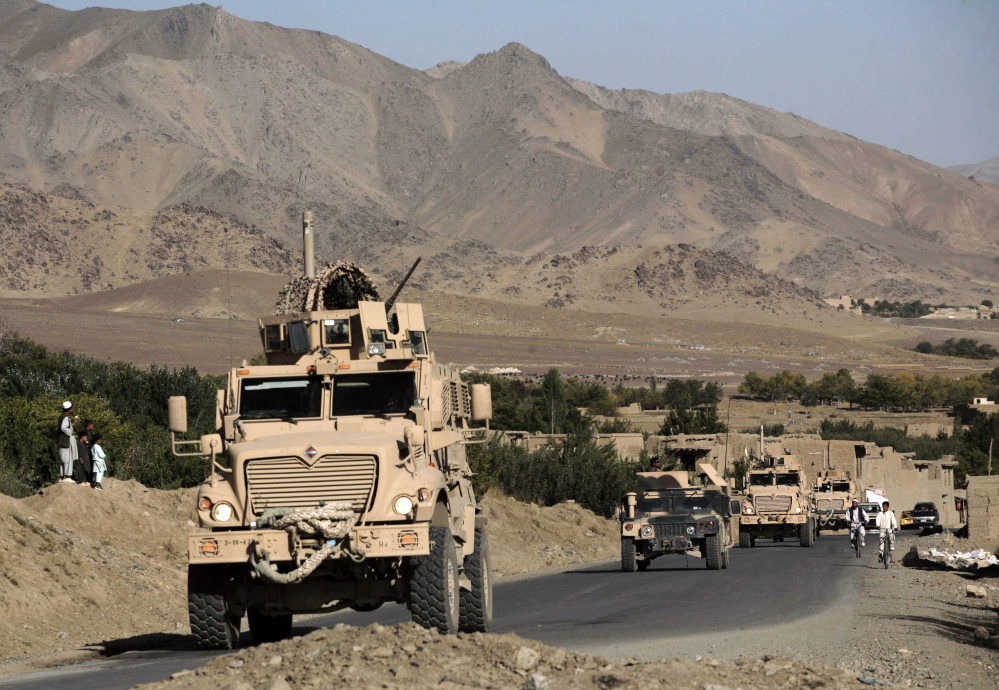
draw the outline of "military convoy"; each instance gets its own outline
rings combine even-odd
[[[188,537],[188,598],[191,629],[201,647],[228,650],[238,643],[241,620],[245,615],[255,642],[279,640],[290,635],[293,615],[351,608],[368,612],[387,602],[406,603],[415,622],[443,633],[486,631],[492,621],[492,588],[488,539],[472,488],[465,447],[475,436],[469,422],[491,419],[490,387],[463,383],[456,368],[438,362],[430,348],[421,304],[395,303],[394,298],[385,302],[360,300],[339,309],[316,303],[308,310],[259,319],[259,328],[267,364],[237,366],[217,394],[216,431],[192,442],[175,439],[187,430],[186,399],[179,397],[170,400],[170,424],[176,454],[210,457],[210,475],[197,494],[197,514],[202,530]],[[307,280],[317,284],[312,259],[311,213],[304,220]]]
[[[637,475],[642,485],[642,491],[627,493],[615,509],[621,525],[621,565],[624,572],[644,571],[655,558],[668,554],[694,555],[705,560],[707,569],[717,570],[728,567],[734,531],[733,515],[738,516],[738,501],[732,503],[730,486],[710,464],[699,464],[696,471],[641,472]]]
[[[846,510],[857,496],[855,485],[847,473],[835,470],[824,470],[817,473],[817,477],[811,493],[811,508],[817,536],[821,530],[834,530],[847,529]]]
[[[740,547],[747,548],[753,547],[758,539],[770,539],[781,542],[787,539],[797,539],[802,547],[812,547],[816,534],[816,525],[798,461],[793,455],[786,454],[780,456],[764,455],[747,473],[745,479],[746,497],[743,503],[739,524],[739,537]]]

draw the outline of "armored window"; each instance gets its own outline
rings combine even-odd
[[[265,326],[264,333],[264,337],[265,343],[264,348],[268,351],[278,350],[282,349],[282,342],[281,325],[279,324],[273,325]]]
[[[396,346],[396,341],[388,339],[386,331],[383,329],[369,329],[370,334],[369,339],[369,343],[383,343],[386,349],[394,349]]]
[[[836,492],[850,492],[850,484],[847,482],[837,482],[832,485],[832,490]]]
[[[796,472],[790,472],[786,473],[778,474],[775,477],[777,486],[795,486],[800,484],[800,475]]]
[[[291,348],[294,353],[302,353],[311,350],[307,324],[303,321],[296,321],[288,324],[288,334]]]
[[[426,333],[423,331],[408,331],[408,339],[414,355],[426,355],[427,353]]]
[[[323,321],[324,341],[325,345],[350,345],[350,340],[349,319],[328,319]]]
[[[663,497],[653,494],[646,494],[636,500],[636,511],[641,514],[658,513],[669,513],[671,510],[671,501],[669,497]]]
[[[416,403],[416,381],[414,372],[374,372],[361,374],[342,374],[334,376],[333,409],[333,416],[350,415],[384,415],[405,413]]]
[[[751,474],[749,478],[749,482],[751,486],[769,486],[773,485],[773,475],[769,474]]]
[[[254,378],[242,379],[239,412],[241,418],[245,420],[301,418],[315,418],[321,416],[322,383],[317,377],[295,377],[293,378]]]

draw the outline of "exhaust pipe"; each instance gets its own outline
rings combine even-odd
[[[303,211],[302,216],[303,239],[304,249],[304,267],[305,277],[313,280],[316,276],[313,223],[314,218],[312,211]]]

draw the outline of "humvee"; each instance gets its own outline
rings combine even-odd
[[[847,508],[851,505],[853,498],[857,497],[854,484],[848,474],[835,470],[825,470],[819,472],[811,493],[811,504],[817,536],[820,530],[836,530],[848,528],[845,517]]]
[[[616,510],[621,523],[621,564],[624,572],[645,571],[654,558],[673,553],[696,555],[705,560],[707,569],[728,568],[730,540],[733,534],[733,511],[730,487],[711,465],[699,464],[696,471],[641,472],[637,474],[642,485],[642,491],[626,493]],[[738,516],[738,501],[734,513]]]
[[[415,622],[443,633],[486,631],[492,622],[492,587],[488,541],[470,481],[465,445],[473,441],[469,421],[488,421],[492,414],[489,386],[464,384],[455,368],[438,362],[431,350],[421,304],[393,302],[401,287],[389,301],[356,301],[351,308],[324,309],[260,318],[258,324],[267,364],[235,367],[217,397],[216,432],[192,441],[176,439],[187,430],[185,398],[170,399],[170,424],[175,453],[210,457],[210,474],[197,493],[197,514],[202,530],[190,535],[188,543],[188,599],[191,630],[201,648],[230,649],[238,644],[241,620],[245,614],[254,642],[274,641],[290,636],[293,615],[344,610],[370,611],[387,602],[406,603]],[[316,279],[312,259],[311,213],[303,217],[306,251],[306,277]]]
[[[762,457],[747,473],[745,483],[746,499],[742,505],[739,529],[740,548],[748,548],[754,546],[757,539],[761,538],[782,541],[786,538],[797,538],[803,548],[812,546],[816,532],[797,459],[792,455]]]

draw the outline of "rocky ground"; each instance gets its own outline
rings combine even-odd
[[[893,566],[887,571],[872,561],[872,571],[865,579],[856,607],[852,629],[840,666],[853,672],[896,685],[932,688],[995,687],[999,681],[999,606],[999,573],[988,571],[977,576],[948,570]],[[939,547],[955,539],[948,534],[941,537],[922,538],[914,536],[901,540],[896,553],[902,554],[905,547],[919,539],[930,539]],[[981,588],[985,596],[972,596],[968,584]],[[866,557],[876,562],[873,552]]]
[[[361,629],[342,625],[283,642],[246,649],[214,661],[199,670],[176,672],[168,682],[137,686],[146,690],[174,689],[285,690],[312,688],[503,688],[533,690],[567,688],[608,690],[614,688],[696,688],[706,690],[727,690],[737,688],[864,688],[856,673],[805,663],[788,658],[740,659],[731,664],[709,659],[614,663],[597,656],[554,648],[513,635],[465,634],[447,637],[409,623],[391,627],[375,624]]]

